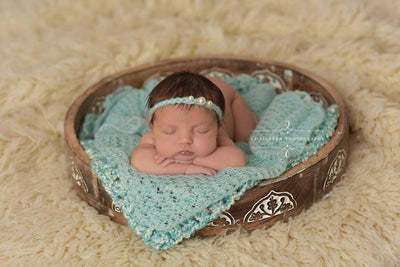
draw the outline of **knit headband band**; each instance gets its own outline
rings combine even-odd
[[[167,99],[157,103],[153,107],[149,109],[148,114],[149,118],[151,119],[153,115],[156,110],[167,105],[178,104],[183,104],[196,105],[204,107],[212,110],[216,112],[219,121],[222,121],[222,117],[223,118],[221,109],[210,100],[206,100],[203,96],[196,98],[195,99],[192,95],[187,97],[175,98]]]

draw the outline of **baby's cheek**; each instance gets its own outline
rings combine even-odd
[[[203,140],[200,145],[199,151],[201,151],[201,155],[199,156],[206,156],[210,154],[216,150],[217,145],[217,141],[213,139],[209,139],[207,140]]]
[[[173,155],[173,147],[167,142],[156,142],[156,150],[158,154],[166,158],[171,158]]]

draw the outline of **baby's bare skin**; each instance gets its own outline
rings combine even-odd
[[[246,160],[243,151],[238,148],[228,136],[225,131],[225,130],[220,127],[217,139],[217,147],[213,152],[205,156],[201,156],[186,160],[182,159],[178,159],[171,157],[168,158],[160,155],[156,149],[155,141],[153,132],[151,130],[144,135],[135,150],[132,152],[131,161],[132,166],[138,170],[146,173],[150,173],[162,175],[168,175],[185,174],[189,175],[196,174],[205,174],[211,176],[215,175],[220,170],[229,167],[242,167],[246,165]]]
[[[216,85],[217,85],[223,94],[225,99],[225,108],[224,121],[223,126],[231,139],[235,142],[248,142],[251,134],[257,125],[259,120],[256,116],[248,107],[241,96],[235,88],[219,79],[214,77],[206,77],[211,81]]]
[[[167,106],[157,111],[156,119],[151,126],[151,130],[144,135],[139,144],[132,153],[131,160],[131,164],[140,171],[148,173],[159,174],[199,174],[214,175],[220,170],[229,167],[241,167],[246,165],[245,153],[237,147],[234,142],[247,142],[258,121],[257,117],[251,111],[235,88],[224,82],[216,78],[207,78],[219,87],[225,98],[225,112],[223,122],[218,125],[214,112],[202,107],[197,106],[189,110],[176,110],[171,106]],[[210,130],[208,139],[204,139],[204,134],[196,134],[197,130],[191,126],[196,127],[198,118],[201,125],[207,125]],[[169,127],[170,123],[178,127],[180,136],[172,137],[162,133]],[[161,150],[157,151],[156,147],[160,147]],[[196,148],[196,144],[203,144]],[[170,151],[178,151],[178,153],[173,153]],[[192,154],[191,151],[198,151]],[[190,154],[188,157],[184,154]],[[210,144],[215,141],[214,145]]]

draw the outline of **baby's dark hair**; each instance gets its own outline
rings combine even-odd
[[[148,96],[147,103],[148,109],[152,108],[157,103],[167,99],[190,96],[197,98],[203,96],[206,100],[210,100],[224,112],[225,106],[225,99],[220,89],[212,82],[202,75],[190,72],[185,71],[174,73],[166,77],[159,83],[155,87]],[[150,118],[152,123],[154,118]],[[191,108],[192,104],[188,106]]]

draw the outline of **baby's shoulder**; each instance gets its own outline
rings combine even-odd
[[[155,144],[154,137],[151,130],[149,130],[149,131],[145,133],[142,137],[140,141],[140,144],[149,144],[153,145]]]
[[[219,147],[226,146],[230,146],[235,145],[233,141],[229,136],[223,127],[221,128],[220,128],[217,139],[217,146]]]

